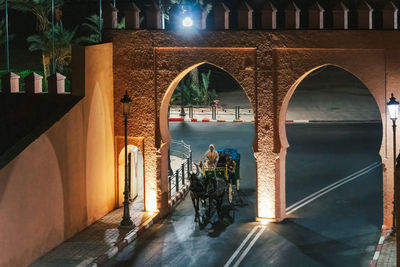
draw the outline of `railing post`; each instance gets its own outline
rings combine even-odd
[[[184,169],[185,165],[183,162],[181,166],[182,172],[182,185],[185,185],[185,180],[184,182],[185,174]]]
[[[177,169],[175,173],[175,177],[176,185],[175,183],[176,191],[177,192],[179,192],[179,169]]]
[[[171,184],[172,179],[172,175],[168,175],[169,189],[169,196],[170,198],[172,194],[171,193],[172,189]]]
[[[190,164],[189,166],[190,160],[188,156],[186,163],[187,161],[187,178],[189,178],[190,172]]]
[[[212,120],[216,120],[216,106],[214,105],[212,105]]]
[[[191,104],[189,107],[189,118],[192,119],[193,117],[193,107]]]
[[[239,120],[240,116],[240,106],[235,106],[235,120]]]
[[[189,157],[190,161],[190,166],[192,166],[192,152],[190,149],[190,153],[189,151],[190,155]]]

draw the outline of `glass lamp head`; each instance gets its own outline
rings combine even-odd
[[[392,92],[391,97],[389,102],[387,102],[387,106],[389,113],[390,119],[393,120],[397,120],[398,116],[399,104],[399,102],[397,102],[395,97],[394,96]]]
[[[120,100],[123,105],[122,106],[122,111],[124,116],[128,116],[130,111],[130,104],[132,100],[131,99],[127,93],[127,92],[126,90],[125,94],[121,100]]]

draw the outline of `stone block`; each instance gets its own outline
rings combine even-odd
[[[146,9],[146,27],[149,29],[161,29],[161,11],[158,5],[154,2],[152,2]]]
[[[201,10],[200,24],[200,28],[204,30],[205,28],[206,30],[206,22],[208,14],[208,11],[204,9]]]
[[[241,29],[253,29],[253,10],[249,4],[245,1],[241,1],[239,6],[238,9],[238,28]]]
[[[323,29],[324,27],[324,13],[325,11],[323,7],[316,1],[310,6],[309,11],[309,28],[312,29]]]
[[[220,2],[214,9],[214,28],[217,29],[222,30],[220,29],[225,30],[229,29],[229,15],[230,9],[222,2]]]
[[[24,78],[25,84],[25,92],[28,94],[36,94],[43,93],[42,82],[43,78],[44,77],[36,73],[33,72]]]
[[[336,29],[348,29],[348,14],[349,10],[346,5],[341,2],[339,2],[335,7],[332,12],[333,14],[333,28]]]
[[[300,27],[300,11],[301,11],[295,3],[293,1],[289,3],[285,10],[285,28],[288,29],[299,29]]]
[[[269,1],[267,1],[264,5],[261,11],[261,17],[262,15],[261,22],[261,27],[264,29],[276,29],[277,27],[277,10],[275,6]]]
[[[387,4],[382,10],[382,17],[383,21],[382,25],[383,29],[398,29],[398,9],[396,5],[391,1],[387,3]]]
[[[139,15],[141,11],[134,2],[131,2],[124,6],[125,22],[126,23],[125,28],[128,29],[140,29],[140,17]]]
[[[65,81],[66,77],[59,73],[56,73],[51,75],[47,78],[48,84],[48,93],[51,94],[64,94],[66,93],[65,88]]]
[[[117,9],[110,3],[108,4],[107,4],[103,11],[103,28],[106,29],[116,29],[118,24],[118,9]]]
[[[12,72],[6,74],[1,77],[2,87],[2,92],[5,93],[18,93],[20,92],[19,87],[19,82],[20,76]]]
[[[373,9],[365,0],[358,8],[357,10],[358,14],[358,29],[372,29],[373,27],[372,15],[374,10]]]

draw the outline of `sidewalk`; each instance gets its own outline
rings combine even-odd
[[[143,196],[138,196],[130,205],[130,215],[135,227],[131,229],[118,229],[124,212],[122,207],[112,211],[94,223],[61,244],[49,252],[38,259],[29,266],[33,267],[68,267],[77,266],[81,267],[88,266],[100,266],[132,242],[147,229],[160,219],[159,212],[143,212],[144,202]],[[189,187],[187,182],[185,185],[180,185],[180,192],[174,191],[169,202],[170,207],[177,205],[181,199],[185,196]],[[173,169],[177,169],[183,160],[174,156],[172,163]]]
[[[129,229],[119,229],[118,227],[123,215],[123,207],[113,211],[64,242],[31,264],[32,267],[40,267],[55,266],[59,267],[80,266],[97,266],[103,264],[110,258],[120,251],[139,236],[144,230],[148,228],[159,219],[158,213],[143,212],[143,198],[134,201],[130,207],[130,212],[131,218],[136,227]]]
[[[387,231],[382,231],[382,233],[377,246],[376,249],[375,253],[370,266],[373,267],[377,266],[378,267],[395,267],[396,265],[396,238],[390,235],[390,230],[385,230]]]

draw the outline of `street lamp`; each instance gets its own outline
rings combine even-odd
[[[393,156],[394,172],[395,172],[396,166],[396,121],[398,117],[398,112],[399,102],[396,101],[396,99],[392,92],[390,100],[387,104],[388,109],[390,118],[392,120],[393,136]],[[392,214],[393,214],[392,233],[393,236],[396,232],[395,219],[395,209],[396,205],[395,200],[395,191],[394,189],[393,209]],[[395,178],[395,173],[394,174],[394,180]]]
[[[130,110],[130,106],[131,100],[126,90],[125,94],[121,100],[120,100],[122,104],[122,110],[124,117],[124,125],[125,147],[125,183],[124,190],[123,215],[122,220],[120,224],[121,227],[133,227],[134,225],[130,217],[129,206],[129,194],[128,183],[129,185],[128,178],[128,172],[127,151],[127,118],[129,114]]]
[[[182,26],[188,28],[193,26],[193,19],[192,21],[191,17],[185,17],[182,21]]]

